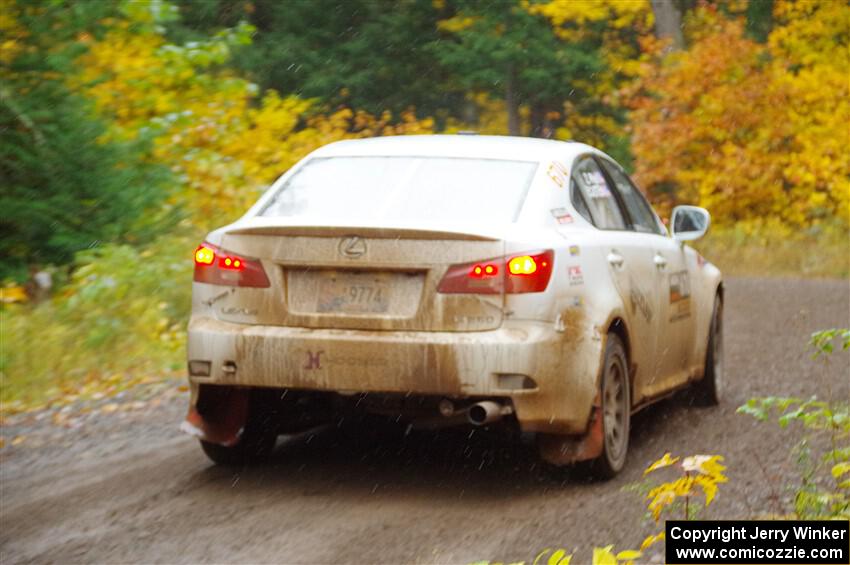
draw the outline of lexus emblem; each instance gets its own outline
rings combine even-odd
[[[365,240],[358,236],[346,236],[340,242],[338,248],[340,254],[350,258],[358,258],[364,255],[367,249]]]

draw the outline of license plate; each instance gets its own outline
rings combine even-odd
[[[320,282],[318,290],[317,313],[379,314],[387,312],[389,308],[391,288],[386,276],[378,274],[359,273],[341,274],[336,273],[324,276]]]

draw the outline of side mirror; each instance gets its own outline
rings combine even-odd
[[[709,227],[710,223],[710,214],[703,208],[692,206],[678,206],[673,209],[671,222],[672,226],[672,238],[678,241],[692,241],[700,238],[705,234]]]

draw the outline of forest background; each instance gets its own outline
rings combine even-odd
[[[713,229],[697,247],[727,273],[847,277],[850,272],[850,75],[850,5],[838,0],[543,0],[221,0],[43,1],[0,0],[0,278],[3,283],[0,401],[6,414],[90,395],[112,394],[134,384],[182,374],[193,251],[208,230],[239,217],[270,183],[311,150],[338,139],[404,134],[474,132],[572,139],[600,147],[626,166],[663,217],[677,204],[697,204],[712,211]],[[36,272],[50,273],[54,284],[48,296],[39,296],[32,279]]]

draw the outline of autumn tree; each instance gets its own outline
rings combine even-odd
[[[94,101],[97,112],[112,123],[109,135],[115,139],[134,139],[143,134],[153,136],[153,147],[146,159],[168,165],[181,181],[171,202],[188,210],[193,225],[206,229],[234,219],[256,200],[262,190],[306,154],[326,143],[352,137],[431,132],[431,120],[419,120],[407,111],[395,117],[387,111],[378,115],[343,107],[325,114],[314,111],[314,102],[293,95],[283,96],[273,90],[261,91],[258,86],[238,75],[227,65],[234,51],[250,43],[254,29],[244,21],[233,28],[221,29],[208,38],[179,44],[169,40],[162,17],[178,17],[151,5],[135,2],[126,4],[123,17],[112,22],[108,32],[93,42],[78,62],[82,71],[71,81]]]
[[[626,107],[621,95],[624,88],[636,81],[642,67],[642,61],[658,50],[659,43],[653,40],[653,16],[648,0],[598,0],[591,2],[553,0],[526,5],[529,11],[546,17],[560,41],[574,44],[595,46],[602,63],[598,72],[572,78],[572,86],[579,87],[562,101],[557,133],[558,139],[573,139],[585,142],[607,151],[627,167],[631,163]]]
[[[850,108],[847,77],[850,7],[838,2],[812,3],[775,2],[774,9],[775,24],[765,46],[745,37],[743,20],[729,20],[709,5],[690,14],[686,28],[691,48],[647,65],[640,94],[634,98],[633,125],[633,148],[637,163],[637,176],[657,201],[667,206],[680,202],[698,203],[709,208],[721,223],[738,221],[779,222],[799,227],[834,217],[848,218],[850,162],[846,148],[850,139]]]

